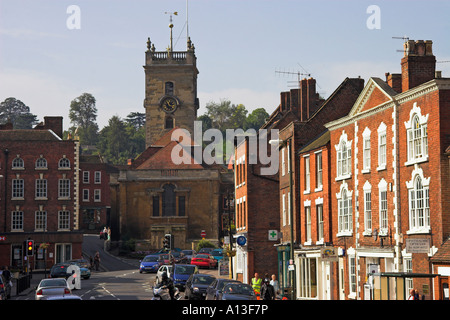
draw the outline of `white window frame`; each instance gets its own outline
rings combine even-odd
[[[12,179],[12,199],[24,199],[24,179],[17,177],[16,179]]]
[[[47,183],[47,179],[43,179],[41,176],[40,178],[35,180],[35,199],[47,199],[47,188],[48,184]]]
[[[58,199],[70,199],[71,190],[70,186],[71,182],[70,179],[64,178],[58,180]]]
[[[94,202],[101,202],[101,189],[94,189]]]
[[[320,198],[320,199],[316,199],[316,211],[317,231],[317,236],[318,240],[315,244],[323,244],[324,242],[324,223],[323,198]],[[321,199],[322,201],[317,201]]]
[[[315,192],[323,190],[323,162],[322,151],[320,151],[315,153],[315,159],[316,165],[315,163],[316,171],[316,187]]]
[[[12,169],[15,170],[24,170],[24,161],[18,154],[17,157],[13,159],[12,164]]]
[[[388,206],[387,183],[383,177],[378,184],[379,198],[379,235],[382,236],[386,236],[388,233],[389,224],[388,223]]]
[[[61,210],[59,211],[58,212],[58,231],[66,230],[70,230],[70,211],[66,210]]]
[[[377,169],[378,171],[383,170],[385,170],[387,165],[387,126],[382,122],[378,128],[377,133],[378,131],[378,165]]]
[[[311,207],[311,201],[309,200],[305,200],[304,202],[305,222],[305,237],[306,243],[305,241],[304,245],[311,245],[312,243],[312,226]]]
[[[349,298],[354,299],[356,299],[357,293],[357,262],[356,255],[352,254],[349,253],[348,264],[349,270],[348,274],[349,278]]]
[[[285,160],[285,149],[287,149],[283,147],[281,150],[282,158],[281,166],[282,168],[282,176],[285,176],[286,172],[286,170],[285,165],[286,167]]]
[[[361,172],[364,173],[368,173],[370,172],[371,164],[371,145],[370,136],[371,132],[369,128],[366,127],[362,134],[363,136],[363,168]]]
[[[11,232],[16,232],[20,231],[21,232],[23,231],[23,227],[24,215],[23,211],[19,210],[16,210],[11,212]]]
[[[94,174],[94,184],[101,184],[101,171],[95,171]]]
[[[428,146],[427,125],[429,114],[423,115],[422,114],[421,108],[417,106],[417,102],[415,102],[412,109],[410,111],[410,116],[409,120],[404,123],[405,125],[407,141],[407,160],[404,165],[412,165],[414,164],[428,161]],[[418,151],[418,147],[420,147],[420,152]]]
[[[336,194],[337,199],[338,203],[338,232],[337,236],[351,236],[353,233],[353,222],[352,197],[353,191],[350,191],[346,182],[344,181],[340,187],[340,192]]]
[[[83,189],[82,192],[82,201],[84,202],[88,202],[89,200],[89,189]]]
[[[311,156],[307,155],[305,156],[304,157],[304,165],[305,177],[304,184],[305,182],[305,187],[304,194],[310,193],[311,187],[310,189],[311,184],[310,163],[310,157]]]
[[[85,184],[89,184],[90,180],[90,172],[88,171],[83,171],[83,183]]]
[[[372,187],[368,180],[366,181],[363,187],[364,195],[364,200],[363,198],[364,204],[364,235],[371,235],[372,233],[373,220],[372,213],[372,200],[371,191]]]
[[[282,214],[283,226],[286,226],[286,195],[284,192],[282,195]]]
[[[431,214],[430,210],[429,195],[430,177],[424,178],[423,171],[416,163],[415,168],[412,173],[411,180],[406,182],[408,193],[409,219],[409,229],[406,234],[425,233],[431,233],[431,225],[430,218]],[[420,182],[422,197],[419,199],[420,192],[417,187],[417,182]]]
[[[41,210],[37,210],[39,211],[35,211],[35,231],[46,231],[47,229],[47,211]]]
[[[340,138],[339,143],[335,147],[337,156],[336,158],[337,164],[336,181],[341,180],[348,179],[351,177],[352,155],[352,140],[348,140],[347,135],[344,130]]]

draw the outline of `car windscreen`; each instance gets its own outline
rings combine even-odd
[[[144,256],[143,262],[157,262],[159,258],[158,256],[146,256],[145,258]]]
[[[215,279],[214,277],[208,276],[198,276],[193,279],[193,283],[196,284],[203,284],[208,285],[212,283]]]
[[[175,268],[174,273],[179,274],[191,274],[195,272],[195,266],[191,266],[175,265]]]

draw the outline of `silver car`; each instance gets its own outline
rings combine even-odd
[[[51,296],[59,296],[70,295],[71,291],[69,286],[65,278],[50,278],[41,280],[39,284],[36,288],[35,296],[35,300],[43,300]]]

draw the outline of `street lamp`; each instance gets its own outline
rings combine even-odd
[[[289,184],[289,205],[290,227],[290,264],[292,261],[292,276],[290,277],[292,290],[292,295],[291,299],[294,300],[296,296],[295,279],[295,274],[294,251],[294,230],[293,223],[294,225],[293,204],[293,192],[292,188],[293,184],[291,157],[291,144],[292,138],[289,138],[285,140],[269,140],[269,144],[274,145],[288,146],[288,162]]]

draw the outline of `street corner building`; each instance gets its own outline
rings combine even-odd
[[[0,173],[1,194],[0,199],[0,265],[8,265],[13,270],[22,270],[26,267],[34,270],[48,268],[57,263],[81,256],[83,238],[79,226],[78,192],[79,170],[79,144],[77,140],[68,139],[63,141],[63,130],[62,117],[45,117],[44,122],[39,124],[34,129],[25,130],[13,129],[12,124],[5,124],[0,127],[1,168]],[[32,249],[27,253],[25,246],[26,240],[32,240]]]

